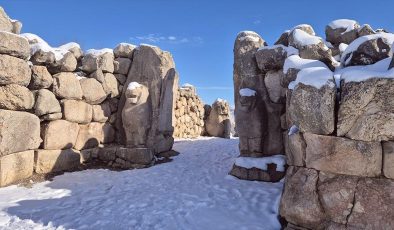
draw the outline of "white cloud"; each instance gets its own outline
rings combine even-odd
[[[130,40],[139,42],[144,43],[155,43],[153,44],[160,43],[178,44],[191,43],[201,44],[203,43],[203,39],[199,36],[193,37],[187,38],[189,37],[181,37],[172,35],[166,36],[164,36],[160,34],[149,34],[147,35],[146,35],[130,37]]]
[[[253,24],[257,25],[261,23],[261,20],[258,19],[254,21]]]

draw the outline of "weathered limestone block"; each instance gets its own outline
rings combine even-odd
[[[330,81],[319,89],[311,86],[300,83],[295,87],[292,93],[288,110],[292,122],[297,125],[302,132],[308,132],[318,134],[330,134],[334,131],[335,125],[335,109],[336,91],[336,87],[334,83]]]
[[[74,148],[78,150],[92,148],[96,147],[101,143],[108,143],[113,141],[115,133],[111,125],[109,124],[103,123],[94,122],[84,125],[80,125],[80,127],[77,139]]]
[[[102,86],[96,79],[92,78],[84,78],[79,81],[80,83],[83,94],[83,98],[87,103],[92,104],[99,104],[103,102],[106,99],[107,95]]]
[[[274,46],[262,47],[255,53],[257,63],[260,70],[264,72],[267,72],[271,70],[279,70],[283,68],[284,62],[288,55],[286,47],[282,45],[276,45]]]
[[[365,24],[363,25],[359,28],[358,29],[358,35],[359,37],[373,34],[377,34],[376,33],[369,24]]]
[[[304,137],[306,142],[306,166],[308,167],[327,172],[350,175],[354,175],[368,177],[375,177],[380,176],[382,167],[382,148],[380,142],[366,142],[331,136],[325,136],[308,133],[304,133]]]
[[[126,137],[126,146],[131,148],[146,147],[147,143],[148,133],[151,127],[152,120],[151,117],[152,107],[148,100],[149,94],[148,88],[145,86],[135,82],[131,82],[128,86],[126,92],[126,101],[122,113],[123,126],[125,131]]]
[[[394,207],[393,209],[394,198],[392,194],[394,187],[394,181],[389,179],[369,178],[360,178],[357,186],[354,203],[354,206],[348,220],[347,227],[350,229],[394,229]]]
[[[125,43],[120,43],[115,47],[113,51],[116,58],[120,57],[125,58],[132,58],[133,54],[133,50],[137,47],[136,46],[131,44]]]
[[[81,48],[80,49],[80,45],[74,42],[70,42],[68,43],[63,45],[58,48],[62,49],[67,50],[78,60],[80,60],[82,58],[83,54],[83,52]]]
[[[115,160],[116,158],[116,152],[118,151],[119,147],[117,146],[109,146],[107,147],[102,147],[96,148],[97,152],[98,153],[93,153],[98,156],[96,157],[100,160],[104,162],[110,162]]]
[[[92,113],[93,111],[92,117],[92,121],[97,122],[106,122],[109,118],[111,115],[111,109],[109,103],[103,102],[105,103],[103,103],[99,105],[93,105],[92,108]]]
[[[124,148],[122,147],[116,150],[116,156],[120,158],[133,164],[136,164],[147,165],[151,164],[154,159],[154,154],[152,150],[148,148]]]
[[[266,101],[265,106],[266,120],[267,118],[266,125],[266,134],[263,140],[263,152],[264,156],[276,155],[277,154],[282,154],[286,151],[284,151],[283,135],[282,136],[281,122],[280,118],[284,111],[285,107],[283,104],[276,104]]]
[[[77,64],[77,60],[74,55],[74,54],[70,52],[65,52],[67,53],[63,53],[60,59],[56,58],[55,58],[53,62],[49,63],[48,67],[48,71],[53,74],[59,73],[62,72],[72,72],[76,70]]]
[[[268,71],[264,79],[265,86],[266,86],[269,98],[273,103],[284,103],[285,99],[286,89],[281,86],[281,81],[283,73],[284,74],[282,70],[278,70],[280,71]]]
[[[114,69],[114,55],[112,50],[110,49],[103,49],[101,50],[88,50],[85,54],[85,55],[82,59],[82,70],[86,72],[91,73],[98,69],[100,69],[104,72],[111,73],[113,73]]]
[[[394,142],[390,142],[392,141],[388,142],[382,142],[383,152],[383,175],[388,178],[393,179],[394,179]]]
[[[122,74],[114,74],[115,78],[118,80],[119,84],[123,84],[122,85],[126,82],[127,76]]]
[[[26,87],[15,84],[12,84],[4,86],[0,86],[0,109],[15,110],[20,110],[20,111],[32,109],[34,105],[34,96],[32,92],[28,89]]]
[[[89,74],[89,78],[92,78],[97,80],[98,82],[103,83],[105,79],[104,78],[104,74],[102,70],[100,69],[98,69],[93,72]]]
[[[131,62],[132,61],[128,58],[116,58],[114,61],[114,73],[119,74],[127,75],[128,72],[130,68]]]
[[[38,148],[41,142],[40,133],[40,121],[36,115],[25,112],[21,112],[5,110],[0,110],[0,156],[2,156],[17,152],[34,149]]]
[[[306,145],[305,140],[302,133],[298,132],[290,135],[289,136],[286,132],[287,139],[286,154],[287,160],[287,164],[291,166],[305,166],[306,150]]]
[[[337,175],[333,174],[327,174],[320,171],[319,177],[318,188],[318,192],[321,204],[326,214],[330,220],[340,224],[347,224],[347,219],[351,212],[354,206],[353,202],[358,180],[358,178],[354,176]]]
[[[355,140],[372,141],[385,141],[394,139],[394,102],[392,98],[394,95],[394,79],[371,79],[360,82],[346,82],[342,81],[342,85],[341,102],[339,106],[338,116],[337,133],[338,136],[345,136]]]
[[[88,123],[92,121],[92,106],[82,101],[72,100],[63,100],[61,101],[62,105],[62,109],[63,115],[65,120],[72,122],[74,122],[84,124]]]
[[[280,205],[280,215],[290,222],[297,225],[309,228],[314,229],[321,225],[325,218],[324,210],[319,200],[317,188],[318,176],[318,171],[313,169],[301,168],[297,168],[293,166],[290,166],[287,171],[285,179],[285,186]]]
[[[349,44],[353,41],[358,38],[358,30],[360,26],[356,21],[347,19],[340,19],[332,21],[329,25],[326,26],[325,30],[326,40],[331,43],[335,45],[339,45],[340,43]]]
[[[206,121],[205,122],[205,128],[207,133],[211,136],[219,137],[230,138],[230,134],[231,128],[229,113],[230,113],[229,105],[227,101],[221,99],[217,99],[212,105],[212,109]]]
[[[38,116],[42,116],[48,114],[57,113],[61,113],[61,109],[59,101],[56,98],[54,94],[50,91],[46,89],[40,89],[35,93],[36,98],[34,107],[35,113]]]
[[[40,150],[35,150],[35,172],[39,174],[71,170],[77,168],[80,164],[80,155],[79,151],[76,151],[72,149],[60,150]]]
[[[42,148],[51,150],[66,149],[70,149],[75,145],[77,138],[79,130],[79,126],[77,123],[73,123],[65,120],[54,120],[56,121],[51,121],[47,123],[43,123],[41,129],[41,135],[43,142]]]
[[[29,45],[28,40],[23,37],[9,32],[1,31],[0,32],[0,54],[4,54],[12,56],[26,60],[29,58],[30,54],[30,49]]]
[[[52,75],[50,74],[45,66],[37,66],[35,65],[31,67],[32,73],[31,81],[28,87],[28,88],[33,90],[37,90],[45,88],[49,88],[52,85],[53,81]]]
[[[0,54],[0,85],[15,84],[22,85],[20,86],[25,86],[29,85],[31,77],[31,70],[27,62],[26,61],[12,56]]]
[[[62,119],[63,115],[61,112],[60,113],[56,113],[48,114],[41,116],[40,119],[46,121],[50,121]]]
[[[113,74],[109,73],[105,73],[104,76],[104,80],[102,83],[102,85],[104,90],[107,95],[110,95],[111,98],[117,97],[119,94],[118,82]]]
[[[59,98],[64,99],[74,99],[78,100],[82,99],[83,94],[81,86],[78,79],[77,80],[76,76],[72,73],[62,72],[64,73],[60,73],[53,76],[53,91],[55,95]]]
[[[24,179],[30,178],[33,174],[34,160],[34,150],[26,150],[28,151],[19,152],[4,156],[0,157],[0,187],[6,186]]]

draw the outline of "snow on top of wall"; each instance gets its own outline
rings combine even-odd
[[[324,45],[323,48],[327,50],[328,48],[320,37],[308,34],[308,33],[300,29],[295,29],[293,33],[294,41],[298,46],[302,46],[315,45],[322,43]]]
[[[358,66],[352,66],[341,69],[339,69],[335,71],[335,75],[338,76],[340,80],[344,80],[346,82],[358,82],[367,80],[373,78],[394,78],[394,68],[388,70],[391,61],[391,57],[389,57],[370,65]]]
[[[296,80],[291,82],[288,87],[290,89],[294,89],[299,83],[303,83],[305,85],[309,85],[319,89],[325,85],[330,84],[334,85],[334,83],[333,72],[328,69],[329,68],[319,67],[310,67],[312,68],[307,68],[303,69],[299,72],[298,72]]]
[[[67,43],[63,45],[59,46],[59,49],[64,49],[69,50],[73,48],[79,48],[80,50],[80,45],[78,43],[72,42],[68,42],[70,43]]]
[[[249,88],[243,88],[239,90],[240,95],[243,96],[247,97],[254,96],[256,95],[256,91]]]
[[[286,59],[283,68],[283,72],[286,73],[290,68],[301,69],[313,67],[320,67],[329,68],[323,62],[316,60],[308,59],[304,59],[300,57],[297,55],[293,55],[287,58]]]
[[[142,87],[142,85],[137,82],[130,82],[128,85],[127,90],[133,90],[137,88]]]
[[[238,40],[241,41],[247,40],[251,41],[256,42],[260,41],[260,37],[256,32],[252,31],[243,31],[239,32],[237,36],[238,36],[242,33],[246,34],[244,35],[246,36],[239,37]]]
[[[86,51],[86,54],[89,54],[94,56],[98,56],[102,55],[106,53],[113,53],[113,50],[109,48],[106,48],[102,49],[90,49]]]
[[[276,49],[280,47],[281,49],[282,47],[282,52],[286,52],[287,53],[287,57],[294,55],[298,55],[299,54],[299,50],[291,46],[285,46],[281,44],[277,45],[267,46],[263,46],[258,49],[259,50],[265,50]]]
[[[30,47],[30,52],[32,56],[37,52],[40,50],[46,52],[51,52],[55,55],[55,59],[58,61],[62,59],[67,52],[69,52],[68,50],[61,46],[56,48],[57,47],[52,47],[45,41],[42,38],[35,34],[29,33],[24,33],[20,35],[24,37],[29,41]]]
[[[360,45],[365,42],[371,40],[381,38],[387,42],[385,43],[392,44],[394,43],[394,34],[381,32],[383,33],[379,33],[370,35],[363,36],[358,38],[349,44],[345,51],[343,53],[341,59],[341,63],[344,64],[348,64],[348,63],[351,59],[351,55],[348,55],[351,53],[357,50]]]
[[[181,87],[184,88],[194,88],[194,86],[188,83],[183,84]]]
[[[215,101],[215,102],[226,103],[227,103],[227,101],[223,99],[219,98],[218,97]]]
[[[291,30],[287,31],[290,33],[297,29],[298,29],[305,27],[310,27],[312,31],[312,35],[315,35],[315,31],[314,31],[312,26],[308,24],[301,24],[294,26]]]
[[[346,29],[342,34],[343,34],[352,30],[356,27],[357,23],[355,20],[345,19],[338,19],[329,23],[328,26],[332,28],[333,29],[337,29],[341,28]]]
[[[272,155],[274,156],[258,158],[246,157],[240,157],[236,158],[235,163],[235,165],[241,167],[249,169],[253,168],[257,168],[262,170],[265,171],[268,169],[268,164],[276,164],[276,170],[282,172],[286,171],[285,170],[286,158],[284,155]]]

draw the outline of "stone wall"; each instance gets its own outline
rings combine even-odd
[[[288,166],[285,178],[285,184],[280,206],[280,215],[288,222],[287,229],[394,229],[394,199],[391,194],[394,188],[393,173],[394,163],[392,159],[394,138],[394,106],[392,102],[394,85],[394,77],[391,45],[394,41],[394,34],[388,33],[380,29],[374,30],[368,25],[361,26],[353,20],[335,20],[326,27],[326,41],[316,35],[312,27],[308,25],[299,25],[283,33],[274,46],[267,46],[261,37],[253,32],[240,32],[235,43],[234,82],[235,86],[236,126],[240,136],[240,144],[241,156],[260,157],[273,154],[266,149],[270,144],[264,142],[272,131],[276,136],[275,140],[284,140],[282,149],[277,148],[275,152],[285,152]],[[257,164],[247,164],[244,158],[233,167],[232,174],[247,179],[257,180],[267,175],[256,176],[271,164],[281,165],[273,159]],[[272,117],[272,111],[278,111],[274,117],[280,121],[280,128],[275,121],[274,132],[266,121]],[[240,172],[239,165],[249,167],[249,171]],[[273,104],[283,108],[271,110]],[[283,131],[283,139],[276,134]]]
[[[201,136],[204,132],[204,105],[203,103],[197,94],[195,87],[189,84],[186,84],[178,89],[178,97],[176,103],[175,115],[176,119],[174,134],[174,137],[181,138],[195,138]]]
[[[172,150],[175,121],[174,109],[177,93],[178,77],[171,54],[153,46],[143,45],[137,47],[131,44],[121,43],[113,49],[89,50],[83,52],[78,44],[70,43],[57,47],[52,47],[37,35],[27,33],[19,34],[22,26],[20,22],[10,19],[0,6],[0,187],[31,177],[34,173],[43,174],[76,169],[83,164],[98,163],[122,169],[146,167],[154,164],[156,156],[163,155],[168,157],[174,154]],[[146,93],[140,93],[143,88]],[[147,100],[142,100],[144,94]]]

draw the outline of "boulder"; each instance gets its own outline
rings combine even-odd
[[[77,123],[73,123],[65,120],[56,120],[45,123],[42,123],[41,131],[41,135],[43,142],[42,148],[51,150],[66,149],[70,149],[75,145],[77,138],[79,130],[79,126]]]
[[[383,151],[383,175],[388,178],[393,179],[394,179],[394,142],[390,141],[388,142],[384,142],[382,143]]]
[[[266,134],[262,141],[263,145],[262,147],[263,151],[262,152],[264,156],[269,156],[278,154],[282,154],[285,152],[284,149],[283,134],[282,136],[281,122],[280,118],[283,113],[285,108],[285,104],[278,104],[272,103],[269,101],[265,101],[265,117],[266,121],[265,130]]]
[[[114,61],[114,73],[119,74],[127,75],[128,72],[130,68],[131,64],[131,60],[128,58],[116,58]]]
[[[119,84],[122,84],[123,85],[126,81],[127,76],[122,74],[114,74],[115,78],[118,80]]]
[[[265,76],[264,81],[265,85],[267,89],[268,95],[272,103],[285,103],[286,89],[281,86],[281,82],[283,73],[282,70],[278,70],[280,71],[268,71]]]
[[[24,86],[28,86],[30,82],[31,76],[31,70],[27,62],[26,61],[12,56],[6,55],[1,55],[0,53],[0,85],[15,84],[16,84]]]
[[[97,122],[106,122],[109,118],[111,115],[111,108],[109,103],[107,102],[105,102],[99,105],[93,105],[92,108],[92,113],[93,111],[92,117],[92,121]]]
[[[116,58],[120,57],[125,58],[132,58],[134,49],[136,48],[136,46],[131,44],[124,43],[120,43],[115,47],[113,51]]]
[[[321,171],[319,175],[318,190],[319,198],[322,206],[326,214],[331,221],[341,224],[346,224],[348,217],[352,211],[354,205],[353,201],[357,186],[358,178],[353,176],[340,175],[330,174],[326,174]]]
[[[0,54],[4,54],[12,56],[26,60],[28,60],[30,56],[30,47],[27,39],[21,36],[11,33],[3,31],[0,31]]]
[[[120,147],[116,152],[116,156],[120,158],[133,164],[136,164],[147,165],[151,164],[154,159],[154,155],[152,150],[148,148],[126,148]]]
[[[93,78],[84,78],[80,80],[80,83],[83,94],[83,97],[84,101],[90,104],[99,104],[103,102],[106,98],[107,97],[106,93],[103,88],[102,84],[95,79]]]
[[[358,29],[358,36],[360,37],[369,35],[373,34],[377,34],[376,33],[372,28],[370,25],[366,24],[365,24],[359,28]]]
[[[386,33],[379,33],[360,37],[353,41],[346,49],[343,53],[341,57],[341,62],[343,66],[366,65],[374,64],[375,63],[391,56],[391,46],[394,41],[394,35]]]
[[[13,32],[13,28],[14,28],[11,20],[2,7],[0,7],[0,31],[2,31]]]
[[[35,172],[39,174],[43,174],[70,170],[78,168],[80,164],[80,153],[72,149],[60,150],[40,150],[35,150]]]
[[[209,136],[219,137],[230,138],[230,131],[231,127],[229,114],[230,112],[229,105],[227,101],[221,99],[217,99],[212,105],[212,109],[206,121],[205,122],[205,129]]]
[[[113,73],[114,69],[114,55],[112,50],[110,49],[94,50],[93,49],[87,51],[82,59],[82,70],[86,72],[91,73],[98,69],[100,69],[104,72],[111,73]]]
[[[20,34],[22,27],[22,23],[20,21],[14,20],[12,22],[13,28],[12,32],[16,34]]]
[[[323,208],[319,200],[317,188],[318,177],[318,173],[315,169],[299,168],[290,165],[287,171],[285,179],[285,185],[280,204],[280,215],[284,217],[287,221],[297,225],[306,227],[312,229],[317,229],[325,219],[325,216]]]
[[[36,115],[25,112],[21,112],[5,110],[0,110],[0,156],[2,156],[17,152],[34,149],[38,148],[41,142],[40,133],[40,121]]]
[[[0,86],[0,109],[15,110],[23,111],[24,110],[28,110],[34,107],[34,96],[32,92],[28,89],[25,87],[15,84],[11,84],[4,86]]]
[[[62,72],[64,73],[60,73],[53,76],[54,81],[53,82],[53,91],[55,95],[59,98],[64,99],[82,99],[83,94],[81,86],[78,79],[77,80],[76,76],[72,73]]]
[[[79,45],[80,44],[78,44],[74,42],[70,42],[70,43],[65,44],[59,47],[59,49],[63,50],[67,50],[71,53],[73,54],[73,55],[76,59],[77,60],[81,59],[83,55],[83,52]]]
[[[289,32],[290,33],[291,33],[295,30],[297,29],[302,31],[310,35],[314,36],[316,35],[314,30],[312,26],[308,24],[301,24],[299,25],[298,25],[292,28]]]
[[[300,83],[295,87],[292,93],[288,110],[289,111],[290,119],[294,124],[298,126],[301,132],[308,132],[318,134],[330,134],[334,131],[335,125],[335,113],[336,91],[336,87],[332,80],[328,80],[324,85],[319,88],[313,86]]]
[[[104,74],[102,70],[100,69],[98,69],[93,72],[89,74],[89,78],[92,78],[97,80],[98,82],[103,83],[105,79],[104,78]]]
[[[48,88],[52,85],[53,81],[52,75],[49,72],[45,66],[39,66],[35,65],[31,67],[32,73],[31,81],[28,87],[29,89],[36,90],[47,88]]]
[[[345,138],[330,136],[325,136],[308,133],[304,133],[304,137],[306,142],[306,167],[324,171],[327,172],[368,177],[376,177],[381,175],[382,163],[382,148],[380,142],[369,142],[357,141]]]
[[[392,98],[394,95],[394,79],[375,79],[377,78],[359,82],[352,82],[342,81],[341,87],[342,89],[341,98],[341,102],[339,106],[338,114],[337,135],[340,136],[345,136],[352,139],[366,141],[381,141],[394,140],[394,111],[394,104]]]
[[[360,26],[356,21],[347,19],[339,19],[331,22],[327,25],[325,29],[326,39],[329,42],[337,46],[341,43],[348,44],[349,44],[353,41],[358,38],[358,30]]]
[[[96,147],[101,143],[109,143],[113,141],[115,133],[114,130],[110,124],[106,123],[103,123],[94,122],[84,125],[80,125],[80,127],[76,143],[75,144],[74,148],[78,150],[92,148]]]
[[[289,31],[284,31],[286,32],[283,32],[276,42],[275,41],[274,45],[282,45],[287,46],[289,45],[288,41]]]
[[[348,218],[347,227],[350,229],[394,229],[394,209],[392,205],[394,203],[394,199],[392,192],[394,189],[394,181],[389,179],[369,178],[360,178],[355,195],[354,206],[350,215]]]
[[[12,184],[21,180],[27,179],[33,175],[34,159],[34,150],[29,150],[27,151],[19,152],[4,156],[0,158],[0,187],[6,186]]]
[[[102,83],[103,88],[106,94],[109,95],[110,95],[111,98],[116,97],[119,95],[118,82],[113,74],[109,73],[105,73],[104,76],[104,80]]]
[[[255,53],[257,63],[260,70],[264,72],[267,72],[271,70],[278,70],[282,69],[286,58],[291,54],[290,52],[297,54],[298,54],[298,51],[292,47],[287,47],[283,45],[273,45],[275,46],[271,46],[261,47],[261,48],[257,50],[256,55]]]
[[[92,106],[82,101],[72,100],[62,100],[61,102],[62,106],[62,110],[64,117],[64,119],[68,121],[73,122],[84,124],[91,122],[92,118]]]
[[[36,101],[34,106],[35,114],[38,116],[42,116],[48,114],[57,113],[61,113],[61,108],[59,102],[56,98],[54,94],[50,91],[46,89],[41,89],[36,92]]]
[[[48,70],[53,74],[59,73],[62,72],[72,72],[76,70],[77,64],[77,60],[74,55],[70,52],[66,52],[59,57],[58,58],[56,54],[54,62],[50,63],[48,66]]]
[[[289,136],[286,132],[287,138],[286,154],[287,160],[287,164],[291,166],[305,166],[305,157],[306,145],[305,140],[302,133],[298,132],[290,135]]]

